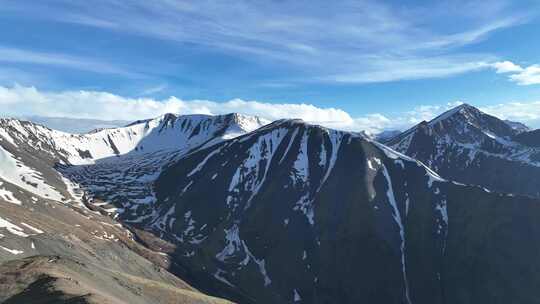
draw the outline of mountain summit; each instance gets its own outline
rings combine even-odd
[[[463,183],[480,185],[496,191],[525,194],[536,196],[540,196],[540,149],[533,144],[535,136],[533,131],[525,131],[518,129],[504,121],[487,114],[472,106],[463,104],[442,114],[428,122],[423,122],[385,142],[389,146],[402,153],[421,161],[445,177]]]

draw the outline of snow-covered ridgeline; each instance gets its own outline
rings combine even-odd
[[[145,153],[163,150],[187,150],[198,146],[218,135],[224,139],[231,138],[253,130],[268,122],[258,118],[234,114],[220,116],[200,115],[175,116],[171,114],[166,114],[155,119],[139,121],[125,127],[98,130],[87,134],[71,134],[54,130],[38,125],[13,119],[0,119],[0,137],[15,145],[22,142],[29,144],[53,155],[59,155],[65,158],[71,164],[75,165],[92,163],[96,160],[129,153]]]

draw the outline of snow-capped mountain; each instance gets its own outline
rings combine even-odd
[[[69,198],[65,178],[70,174],[91,176],[99,179],[112,178],[100,170],[106,170],[116,177],[123,172],[122,177],[130,181],[141,181],[130,173],[138,177],[145,174],[147,182],[151,176],[157,176],[161,167],[167,164],[166,159],[174,158],[193,149],[208,146],[253,130],[267,123],[260,118],[233,114],[219,116],[201,115],[176,116],[172,114],[167,114],[157,118],[135,122],[125,127],[98,130],[85,134],[70,134],[54,130],[29,122],[12,119],[0,119],[0,176],[5,182],[25,189],[39,196],[56,200],[65,200]],[[16,195],[8,195],[13,201],[17,201]],[[93,187],[97,185],[98,181],[91,181]],[[73,177],[71,182],[80,182]],[[64,176],[57,173],[62,171]]]
[[[539,199],[492,193],[483,188],[463,185],[443,179],[421,162],[397,152],[359,133],[342,132],[308,124],[298,120],[281,120],[269,124],[261,119],[233,114],[221,116],[177,116],[168,114],[155,119],[138,121],[122,128],[106,129],[80,135],[58,132],[27,122],[3,119],[0,126],[0,183],[0,261],[12,261],[4,273],[27,273],[20,258],[38,254],[60,258],[60,273],[97,290],[100,297],[115,295],[128,303],[172,302],[176,293],[186,298],[185,303],[225,303],[219,300],[174,290],[178,285],[188,290],[194,290],[168,275],[174,274],[202,291],[243,303],[510,303],[518,298],[524,303],[533,303],[540,295],[537,289],[540,277],[534,269],[540,268],[540,248]],[[512,128],[465,105],[434,120],[434,130],[452,130],[451,124],[463,125],[463,130],[450,132],[464,143],[491,138],[501,145],[518,134]],[[479,148],[506,152],[506,146],[486,145],[482,141]],[[58,283],[55,287],[65,292],[69,284]],[[460,124],[456,115],[466,117],[469,122]],[[36,267],[47,261],[35,259]],[[94,272],[104,283],[96,283]],[[95,302],[108,300],[95,296]]]
[[[11,119],[0,120],[0,265],[0,302],[29,303],[38,298],[44,302],[74,301],[78,303],[230,303],[227,301],[206,296],[166,270],[172,261],[160,250],[151,250],[139,243],[128,227],[108,216],[94,211],[94,187],[102,187],[116,191],[116,197],[125,192],[134,195],[144,190],[143,186],[157,176],[167,160],[197,147],[208,146],[257,127],[264,122],[259,119],[232,114],[223,116],[181,116],[167,115],[121,128],[99,130],[88,134],[76,135],[53,130],[28,122]],[[76,179],[67,174],[79,172],[76,168],[92,173],[86,181],[93,186],[79,185]],[[108,176],[96,168],[108,168],[113,175]],[[113,180],[121,174],[124,184]],[[159,242],[156,238],[150,236],[146,238]],[[141,185],[141,191],[133,185]]]
[[[464,183],[480,185],[495,191],[540,196],[540,146],[535,146],[535,131],[525,131],[521,129],[517,129],[506,122],[484,113],[470,105],[464,104],[446,112],[429,122],[423,122],[384,143],[398,151],[421,161],[444,177]]]
[[[187,150],[206,143],[219,137],[224,139],[233,137],[262,126],[267,122],[259,118],[232,114],[219,116],[201,115],[194,115],[176,116],[172,114],[166,114],[158,118],[135,122],[125,127],[98,130],[85,134],[71,134],[54,130],[29,122],[12,119],[0,119],[0,134],[4,140],[14,145],[30,145],[58,158],[68,164],[76,165],[92,163],[96,160],[130,153],[139,154],[168,150]]]
[[[529,241],[540,241],[540,226],[531,214],[540,212],[539,200],[495,194],[478,187],[465,186],[444,180],[421,163],[362,136],[331,130],[297,121],[278,121],[240,137],[183,156],[161,174],[155,185],[157,200],[150,209],[124,214],[126,221],[176,245],[171,254],[177,268],[189,274],[196,286],[212,293],[244,303],[457,303],[507,302],[518,296],[530,301],[540,296],[534,287],[540,280],[536,273],[517,274],[516,270],[524,263],[534,268],[540,266],[540,259],[523,250],[514,250],[506,245],[527,248]],[[520,277],[508,287],[506,278]]]

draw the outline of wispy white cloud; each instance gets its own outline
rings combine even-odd
[[[380,59],[374,62],[367,62],[364,66],[365,70],[358,72],[347,74],[339,74],[325,77],[326,80],[342,83],[369,83],[386,82],[413,79],[438,78],[461,74],[468,72],[482,70],[491,66],[486,60],[490,59],[490,55],[485,55],[480,58],[474,57],[468,58],[444,56],[433,58],[403,58],[399,60],[394,58]]]
[[[233,3],[217,1],[172,1],[166,0],[144,1],[117,1],[77,2],[61,0],[53,4],[34,4],[34,10],[24,7],[25,13],[38,12],[42,18],[51,18],[57,21],[88,26],[105,30],[198,46],[204,49],[240,57],[262,65],[285,63],[291,81],[315,81],[361,83],[380,82],[448,76],[484,68],[492,55],[462,52],[459,48],[481,41],[496,31],[510,27],[527,20],[522,13],[513,8],[511,1],[503,0],[442,2],[420,7],[408,4],[397,6],[373,0],[348,0],[337,3],[302,1],[254,1],[240,0]],[[448,22],[460,25],[458,31],[446,26]]]
[[[141,92],[141,95],[145,96],[159,93],[165,91],[168,87],[168,85],[166,84],[161,84],[156,86],[150,87],[146,89]]]
[[[43,52],[0,46],[0,62],[9,63],[25,63],[52,66],[57,66],[103,74],[114,74],[129,77],[136,77],[140,76],[135,73],[127,71],[112,64],[103,62],[90,58],[80,57],[59,53],[55,53]]]

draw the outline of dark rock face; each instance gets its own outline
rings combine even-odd
[[[507,303],[519,298],[521,303],[534,303],[540,294],[534,286],[540,282],[540,276],[535,269],[540,266],[540,225],[533,214],[540,212],[540,202],[532,199],[494,194],[480,188],[460,185],[443,180],[421,164],[367,139],[293,121],[280,121],[244,136],[186,156],[162,173],[155,186],[157,201],[152,215],[141,215],[141,225],[178,245],[173,258],[177,265],[189,273],[196,285],[217,294],[245,303],[481,303]]]
[[[384,143],[402,153],[421,161],[446,178],[467,184],[481,185],[495,191],[528,195],[540,197],[540,142],[536,131],[523,132],[523,130],[514,128],[506,122],[484,113],[469,105],[462,105],[445,113],[429,122],[423,122]]]

